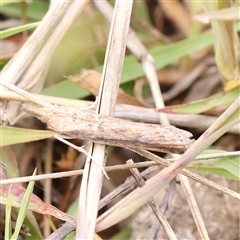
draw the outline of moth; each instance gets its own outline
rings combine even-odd
[[[89,140],[97,143],[122,147],[129,148],[141,148],[153,151],[169,153],[183,153],[194,141],[191,133],[173,126],[162,126],[158,124],[152,124],[136,122],[96,114],[86,110],[81,110],[71,107],[63,107],[56,106],[52,108],[34,106],[30,105],[24,105],[22,109],[26,112],[35,116],[43,122],[47,124],[48,128],[60,135],[70,138],[79,138],[85,140]]]

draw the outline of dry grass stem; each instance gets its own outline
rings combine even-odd
[[[152,56],[150,55],[145,47],[140,41],[137,37],[135,33],[132,29],[129,29],[127,45],[128,48],[138,60],[142,65],[143,69],[145,73],[155,101],[156,108],[161,108],[164,104],[161,95],[160,87],[158,83],[158,79],[155,68],[154,64],[154,60]],[[112,8],[110,4],[105,0],[100,2],[96,1],[95,2],[95,3],[104,16],[110,21],[112,16]],[[162,124],[164,125],[168,125],[166,118],[162,117],[163,115],[162,113],[158,113],[159,119],[160,119]]]
[[[62,172],[47,174],[40,174],[36,176],[28,176],[15,178],[0,180],[0,185],[16,183],[21,183],[33,181],[37,181],[49,179],[54,179],[68,177],[82,175],[84,171],[84,170],[80,169],[82,170],[75,170]],[[107,172],[119,170],[127,170],[131,168],[137,168],[148,167],[159,164],[154,161],[151,161],[149,162],[135,163],[130,165],[122,164],[123,165],[109,166],[105,167],[105,171]]]
[[[208,154],[199,156],[194,160],[206,160],[215,158],[228,157],[240,156],[240,151],[235,151],[233,152],[226,152],[214,154]]]
[[[237,193],[223,186],[205,178],[188,170],[184,169],[179,173],[183,174],[188,177],[203,184],[216,190],[231,197],[235,199],[240,200],[240,194]],[[167,167],[171,165],[171,162],[170,162],[165,159],[161,158],[157,156],[152,153],[142,149],[130,149],[133,151],[144,157],[153,161],[155,161]]]
[[[52,152],[53,146],[52,141],[50,138],[47,143],[46,152],[45,170],[45,174],[48,174],[52,172]],[[52,179],[46,179],[44,182],[44,191],[45,189],[44,196],[44,202],[50,204],[52,203]],[[51,231],[47,218],[44,218],[44,227],[43,234],[45,237],[50,235]]]
[[[106,206],[109,203],[114,199],[119,196],[126,194],[134,189],[137,185],[135,179],[131,176],[125,180],[125,182],[117,187],[112,191],[100,200],[99,205],[99,210]],[[153,172],[159,170],[159,167],[157,166],[151,166],[141,172],[141,176],[144,177],[146,177]],[[135,163],[133,164],[125,164],[125,166],[131,166],[137,164]],[[156,164],[153,162],[152,162],[152,163]]]
[[[198,231],[200,235],[203,240],[207,240],[209,239],[205,224],[204,222],[201,214],[197,203],[193,193],[192,188],[187,177],[180,174],[178,174],[179,179],[186,198],[189,206],[195,223],[197,227]],[[177,155],[173,154],[173,156],[176,158],[174,159],[178,159],[179,155]]]
[[[148,201],[148,203],[152,209],[160,224],[161,224],[169,239],[176,240],[177,240],[177,238],[168,222],[166,218],[161,211],[161,210],[158,205],[156,200],[154,197]],[[137,168],[131,168],[130,170],[133,176],[139,187],[141,187],[146,184],[143,178]],[[133,160],[129,160],[125,163],[130,164],[134,163]]]
[[[140,163],[136,163],[127,165],[123,164],[124,165],[108,166],[104,168],[107,173],[108,171],[123,170],[133,168],[149,167],[154,165],[161,164],[165,166],[169,166],[174,159],[164,159],[157,156],[147,151],[141,150],[132,149],[132,150],[145,157],[153,161],[144,162]],[[83,174],[83,170],[73,170],[75,171],[70,171],[55,173],[38,175],[36,176],[31,176],[15,178],[10,179],[0,180],[0,185],[6,184],[19,183],[49,179],[53,179],[81,175]],[[239,194],[231,190],[209,180],[199,175],[188,170],[183,169],[180,173],[193,179],[194,180],[199,182],[214,189],[234,198],[240,200]],[[211,158],[217,158],[223,156],[227,156],[225,152],[220,154],[212,154],[200,156],[197,157],[196,160],[205,160]],[[239,156],[239,152],[230,152],[230,156]]]
[[[154,60],[144,47],[143,47],[139,49],[143,50],[141,51],[136,51],[137,53],[141,52],[142,55],[139,59],[146,74],[151,91],[154,101],[156,107],[158,108],[162,108],[165,106],[160,88],[158,81],[158,79],[154,64]],[[159,118],[162,125],[169,125],[170,123],[166,114],[161,113],[160,115],[159,113]],[[189,199],[189,201],[191,201],[193,205],[197,207],[197,204],[194,198]],[[131,43],[135,42],[140,43],[137,45],[143,45],[138,41],[137,37],[136,40],[131,42]],[[186,13],[184,14],[183,12],[183,15],[187,18],[183,18],[186,20],[188,18]],[[190,188],[190,186],[188,183],[189,187],[185,187],[186,190]],[[189,180],[187,178],[186,181],[181,183],[183,184],[187,181]],[[205,228],[204,224],[200,227]],[[202,224],[203,222],[202,220],[201,223],[197,224],[198,225]],[[168,4],[164,4],[165,7]],[[135,37],[135,34],[131,36]],[[190,196],[190,193],[186,196],[187,198],[189,194]],[[132,48],[135,49],[135,46]],[[199,218],[201,217],[198,214]],[[188,23],[191,21],[187,21]],[[173,2],[176,3],[177,5],[177,2]],[[178,7],[180,7],[179,4]],[[186,31],[185,34],[187,34]],[[195,220],[197,220],[196,217]],[[171,12],[170,10],[169,13]]]
[[[196,200],[192,191],[189,181],[187,177],[181,174],[178,175],[178,176],[180,180],[181,184],[182,187],[184,192],[193,217],[197,227],[199,234],[200,235],[202,240],[208,240],[210,239],[207,232],[204,222],[197,204],[196,205]]]
[[[99,161],[96,161],[85,149],[84,151],[84,146],[80,147],[77,146],[73,144],[68,141],[67,141],[63,138],[57,135],[53,136],[58,140],[75,149],[79,152],[84,154],[96,163],[102,171],[107,179],[109,179],[109,178],[105,170],[98,162]]]
[[[133,1],[123,2],[125,1],[116,1],[115,4],[113,21],[110,30],[109,38],[104,65],[101,84],[99,92],[99,103],[97,112],[103,115],[109,116],[113,116],[116,102],[118,89],[120,81],[122,68],[125,52],[128,31]],[[76,239],[93,239],[94,235],[98,208],[98,204],[102,187],[102,182],[103,178],[102,173],[98,166],[88,159],[85,166],[83,178],[80,193],[78,215],[78,226],[76,233]],[[105,154],[105,145],[93,144],[92,149],[92,157],[98,159],[99,164],[104,167],[106,159]]]
[[[76,222],[74,221],[68,221],[66,222],[55,231],[47,237],[46,236],[45,240],[51,240],[62,239],[68,235],[68,234],[76,229]]]
[[[54,104],[62,106],[81,107],[87,107],[93,104],[93,102],[91,101],[81,100],[64,98],[58,97],[50,96],[39,94],[33,94],[29,93],[34,99],[25,98],[25,94],[24,96],[22,96],[17,93],[8,91],[5,91],[1,93],[0,100],[10,100],[24,102],[34,102],[37,97],[38,101],[40,99],[51,104]]]
[[[9,83],[6,81],[1,80],[0,82],[0,86],[1,85],[6,88],[19,95],[25,99],[26,99],[33,103],[39,104],[40,106],[47,107],[51,108],[54,107],[54,106],[45,101],[40,98],[35,96],[28,92],[24,90],[19,87],[18,87],[13,84]]]

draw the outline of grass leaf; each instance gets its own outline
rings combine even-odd
[[[33,141],[50,138],[53,137],[54,133],[50,131],[45,131],[35,130],[20,128],[10,127],[4,126],[0,126],[0,131],[1,135],[0,140],[0,147],[9,145],[13,144],[22,143]]]
[[[194,166],[190,165],[187,169],[200,172],[208,173],[218,175],[222,177],[223,177],[233,180],[238,180],[240,179],[228,171],[222,168],[211,166]]]
[[[35,182],[36,181],[31,181],[28,185],[27,190],[25,192],[20,209],[17,220],[15,230],[11,239],[15,240],[16,239],[17,239],[21,229],[23,223],[27,213],[29,204],[31,199],[31,197],[33,190]],[[36,170],[35,168],[33,175],[33,176],[36,175]]]
[[[131,228],[127,228],[123,230],[119,233],[113,236],[110,240],[124,240],[122,239],[126,240],[130,240],[131,238],[132,230]]]
[[[5,210],[5,231],[4,235],[5,239],[10,239],[12,236],[12,232],[11,217],[11,213],[12,201],[13,197],[11,193],[11,185],[9,191],[6,205]]]
[[[214,158],[206,160],[200,160],[192,161],[188,166],[189,168],[201,171],[204,171],[214,173],[219,175],[222,176],[237,180],[237,179],[240,180],[240,156],[233,156],[229,155],[231,156],[223,156],[218,158]],[[226,151],[218,150],[213,150],[209,149],[211,150],[206,150],[201,153],[201,155],[208,154],[213,154],[218,153],[227,154],[227,152]]]
[[[222,106],[222,105],[231,104],[239,95],[240,90],[240,86],[238,84],[235,88],[229,89],[231,90],[220,92],[222,93],[215,94],[207,98],[195,101],[189,103],[176,105],[170,106],[160,109],[158,109],[159,112],[172,113],[180,113],[185,114],[189,113],[194,114],[201,113],[209,110],[215,107]]]
[[[0,39],[3,39],[16,34],[24,31],[35,27],[39,25],[40,22],[34,22],[36,23],[32,23],[16,27],[8,29],[1,31],[0,32]]]

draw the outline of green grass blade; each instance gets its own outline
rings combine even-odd
[[[202,172],[205,168],[207,172],[210,172],[216,171],[218,175],[229,177],[240,180],[240,156],[233,156],[229,155],[231,156],[223,156],[218,158],[214,158],[205,160],[196,160],[191,162],[188,166],[192,169],[196,168],[196,170],[201,169]],[[210,149],[202,152],[201,155],[210,154],[217,154],[215,153],[223,154],[227,155],[228,152],[220,150],[215,150]],[[221,169],[223,170],[221,173]],[[228,173],[225,172],[227,171]],[[209,171],[208,170],[209,167]]]
[[[192,171],[202,172],[207,173],[213,174],[226,178],[233,180],[238,180],[239,182],[239,178],[235,176],[235,175],[228,171],[222,168],[207,166],[190,166],[186,168]]]
[[[39,25],[40,22],[34,22],[36,23],[32,23],[16,27],[8,29],[1,31],[0,32],[0,39],[3,39],[16,34],[24,31],[35,27]]]
[[[27,226],[29,229],[29,233],[32,235],[29,235],[25,236],[25,240],[31,240],[36,239],[41,240],[45,238],[43,237],[41,232],[39,223],[37,221],[34,216],[33,212],[29,212],[31,211],[28,212],[23,224]]]
[[[80,87],[76,84],[69,80],[65,80],[50,87],[43,90],[41,93],[45,95],[58,97],[67,98],[73,99],[84,98],[90,95],[90,93],[82,88]]]
[[[45,131],[28,129],[11,127],[4,126],[0,126],[0,134],[1,132],[0,139],[0,147],[9,145],[13,144],[22,143],[33,141],[50,138],[53,137],[54,133],[50,131]]]
[[[124,240],[122,239],[126,240],[130,240],[131,238],[132,233],[132,229],[131,228],[127,228],[123,230],[119,233],[113,236],[110,240]]]
[[[224,169],[229,172],[233,175],[240,180],[240,158],[239,156],[236,156],[232,157],[225,157],[214,159],[209,160],[208,159],[207,164],[212,164],[220,168]],[[196,163],[206,163],[206,161],[196,161]]]
[[[159,112],[172,113],[177,113],[188,114],[188,113],[192,114],[196,114],[205,112],[215,107],[222,106],[222,105],[231,104],[239,95],[240,90],[240,86],[236,86],[238,87],[232,89],[228,91],[220,92],[222,93],[215,94],[207,98],[199,100],[184,104],[175,105],[166,107],[158,110]]]
[[[13,235],[11,239],[14,240],[16,240],[17,239],[21,229],[21,227],[23,223],[27,213],[28,209],[28,208],[30,201],[34,186],[35,182],[36,181],[31,181],[28,185],[27,189],[24,195],[22,203],[18,216],[16,224],[16,227]],[[36,175],[36,168],[35,170],[32,176]]]
[[[10,239],[12,237],[12,233],[11,218],[11,213],[12,199],[13,197],[11,193],[11,187],[10,187],[6,205],[5,210],[5,229],[4,238],[6,239]]]

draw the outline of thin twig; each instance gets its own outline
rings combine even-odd
[[[42,100],[51,104],[63,106],[69,106],[78,108],[81,107],[87,107],[93,104],[93,102],[91,101],[81,100],[64,98],[52,96],[49,96],[40,94],[32,93],[28,93],[32,96]],[[30,100],[16,93],[9,91],[2,91],[0,96],[0,100],[10,100],[24,102],[32,102],[32,100]]]
[[[170,166],[171,162],[165,159],[159,157],[147,151],[143,150],[135,150],[131,149],[134,151],[142,156],[143,156],[149,159],[153,159],[154,161],[145,162],[139,163],[135,163],[132,165],[126,165],[126,164],[114,166],[109,166],[105,167],[105,171],[123,170],[133,168],[138,168],[147,167],[155,165],[161,164],[165,166]],[[83,170],[73,170],[75,171],[70,171],[48,174],[44,174],[35,176],[31,176],[15,178],[10,179],[0,180],[0,185],[6,184],[19,183],[49,179],[53,179],[73,176],[82,175],[83,174]],[[190,178],[201,183],[218,191],[240,201],[240,194],[237,193],[223,186],[205,178],[199,175],[188,170],[184,169],[180,173],[185,175]]]
[[[134,189],[136,186],[137,185],[135,179],[131,176],[127,178],[124,183],[120,185],[104,197],[100,200],[99,205],[99,210],[106,206],[109,203],[114,199],[119,196],[127,193]],[[141,172],[142,177],[148,177],[146,176],[157,170],[159,170],[159,166],[153,166],[149,167]],[[129,166],[127,165],[125,164],[125,166]],[[128,164],[131,165],[133,164]]]
[[[223,186],[205,178],[188,170],[184,169],[179,173],[183,174],[188,177],[203,184],[216,190],[221,192],[222,193],[232,197],[235,199],[240,200],[240,194],[237,193],[227,188],[223,187]],[[167,167],[171,165],[171,162],[159,157],[148,151],[141,149],[130,149],[133,151],[146,158],[160,163]]]
[[[73,148],[77,150],[78,152],[83,153],[92,160],[96,163],[103,172],[106,178],[109,179],[109,178],[104,168],[99,164],[97,160],[95,160],[85,149],[84,151],[84,146],[79,147],[75,145],[61,137],[56,134],[53,136],[58,140]]]
[[[59,239],[59,240],[64,238],[66,236],[71,232],[75,230],[76,228],[76,222],[74,221],[68,221],[66,222],[59,228],[51,234],[46,238],[44,239],[47,240],[52,240]]]
[[[52,172],[52,157],[53,143],[52,139],[49,139],[47,142],[46,152],[45,167],[45,173],[48,174]],[[44,182],[44,202],[50,204],[52,203],[52,180],[50,179],[46,179]],[[51,232],[49,223],[47,218],[44,218],[44,236],[48,236],[50,233]]]
[[[162,226],[167,235],[168,235],[169,239],[177,240],[177,239],[172,229],[167,220],[161,211],[159,207],[155,198],[153,196],[148,202],[153,211],[159,222]],[[130,170],[137,183],[139,187],[141,187],[146,184],[143,178],[137,168],[131,168]],[[131,164],[134,163],[132,159],[131,159],[126,162],[127,164]]]
[[[57,178],[68,177],[76,175],[82,175],[83,171],[84,170],[73,170],[75,171],[59,172],[61,173],[44,174],[35,176],[23,177],[8,179],[4,180],[0,180],[0,184],[4,184],[21,183],[25,182],[42,180],[50,178],[52,179]],[[105,171],[107,172],[120,170],[124,170],[132,168],[140,168],[151,167],[149,166],[164,164],[162,165],[166,166],[175,160],[174,158],[170,159],[164,159],[159,157],[162,161],[155,159],[152,161],[143,162],[135,163],[131,165],[130,164],[126,165],[125,164],[105,167]],[[212,154],[200,155],[192,161],[202,160],[206,160],[224,157],[233,157],[240,156],[240,151],[237,151],[233,152],[227,152]],[[152,156],[156,156],[157,155],[152,155]],[[151,156],[148,157],[151,159]],[[76,147],[75,144],[74,147]]]
[[[192,189],[188,180],[187,177],[181,174],[178,175],[179,178],[183,189],[189,205],[192,215],[194,219],[199,233],[201,237],[201,239],[205,240],[209,240],[210,239],[206,230],[205,225],[203,220],[199,209],[197,203],[196,205],[196,200],[192,191]]]
[[[163,199],[161,203],[161,210],[165,217],[167,214],[167,210],[172,207],[170,205],[173,198],[176,193],[176,188],[177,182],[174,178],[170,183],[169,181],[168,187],[165,194]],[[159,231],[159,227],[160,225],[155,221],[151,227],[150,233],[149,234],[149,238],[152,239],[156,239],[157,236]]]
[[[80,169],[82,170],[75,170],[62,172],[47,174],[41,174],[34,176],[28,176],[15,178],[0,180],[0,185],[10,184],[15,183],[21,183],[33,181],[37,181],[49,179],[53,179],[69,177],[74,176],[82,175],[84,171],[84,170]],[[135,168],[139,168],[148,167],[156,165],[160,165],[156,162],[154,161],[148,161],[150,162],[135,163],[131,165],[125,165],[125,164],[113,166],[109,166],[105,167],[105,171],[107,172],[121,170],[127,170],[134,167]]]
[[[227,152],[212,154],[201,155],[196,158],[195,160],[205,160],[217,158],[226,157],[231,157],[240,156],[240,151],[236,151],[232,152]]]
[[[16,93],[26,99],[33,103],[39,104],[40,106],[52,108],[54,107],[53,105],[49,103],[44,101],[40,98],[35,96],[28,92],[10,83],[3,80],[1,80],[0,82],[0,86],[1,85],[6,88]]]

